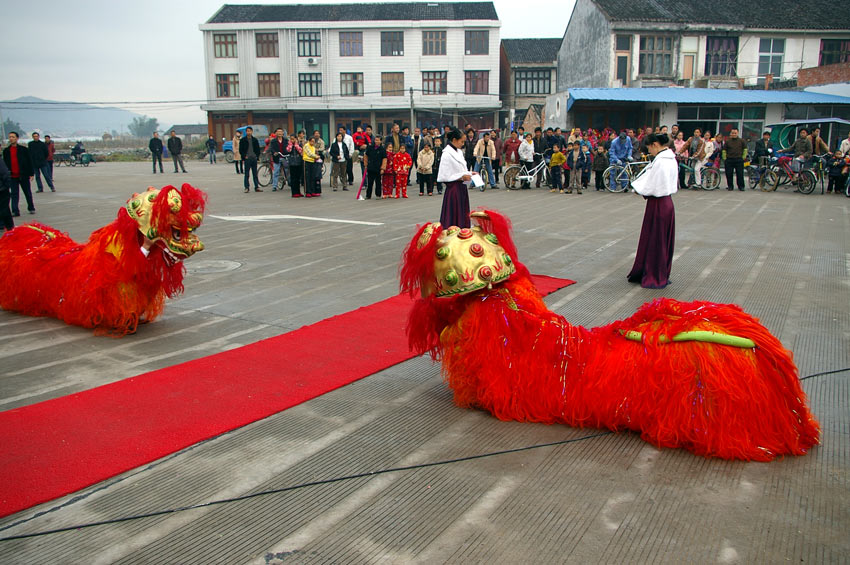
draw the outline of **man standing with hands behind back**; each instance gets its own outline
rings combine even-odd
[[[42,174],[53,193],[55,189],[47,160],[49,152],[46,144],[40,140],[40,134],[37,132],[33,132],[31,141],[29,142],[28,147],[37,185],[37,192],[43,192],[43,185],[41,179]]]
[[[249,173],[252,173],[255,192],[263,192],[259,187],[258,172],[258,160],[260,153],[259,143],[253,135],[253,128],[248,126],[245,131],[245,136],[240,140],[239,147],[239,154],[244,163],[244,193],[250,192],[249,183]]]
[[[176,134],[174,130],[172,130],[167,144],[168,151],[171,153],[174,164],[174,173],[178,173],[178,161],[183,173],[187,172],[185,169],[182,156],[182,141]]]
[[[157,132],[154,132],[152,137],[149,142],[149,149],[152,153],[153,167],[153,174],[156,174],[156,168],[157,162],[159,163],[160,173],[163,173],[162,159],[163,147],[162,141],[159,137]]]
[[[739,191],[744,191],[744,181],[743,164],[748,152],[745,142],[738,135],[738,128],[733,128],[730,132],[729,136],[726,141],[723,152],[725,163],[725,171],[727,183],[727,190],[731,191],[734,189],[733,182],[733,173],[736,177]]]

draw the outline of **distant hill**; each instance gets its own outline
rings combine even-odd
[[[122,131],[127,132],[127,127],[139,114],[118,108],[46,100],[35,97],[27,96],[8,101],[0,101],[3,119],[8,118],[21,124],[25,131],[30,132],[37,130],[55,137],[68,137],[94,135],[99,136],[105,132]]]

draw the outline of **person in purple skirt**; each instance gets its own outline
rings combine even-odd
[[[669,140],[667,134],[648,134],[645,139],[646,146],[653,160],[632,183],[635,192],[646,198],[646,207],[635,262],[627,278],[629,282],[640,283],[642,287],[658,289],[666,287],[670,282],[669,277],[671,271],[675,239],[675,214],[671,195],[676,193],[678,188],[678,165],[674,153],[668,148]]]
[[[437,181],[446,185],[442,206],[440,224],[445,228],[452,226],[470,228],[470,207],[468,189],[465,183],[470,181],[472,177],[467,167],[467,163],[463,149],[466,136],[459,130],[454,128],[446,133],[447,143],[441,157],[438,174]]]

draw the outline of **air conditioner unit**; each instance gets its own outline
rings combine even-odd
[[[316,66],[319,64],[319,60],[316,58],[311,57],[307,59],[307,64],[311,66]]]

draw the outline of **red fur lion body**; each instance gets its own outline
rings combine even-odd
[[[660,299],[644,305],[630,318],[597,328],[576,327],[547,308],[522,265],[508,281],[474,292],[448,297],[426,296],[417,300],[409,318],[408,333],[412,348],[441,360],[443,373],[458,406],[482,408],[500,419],[562,424],[636,431],[645,440],[659,447],[682,447],[700,455],[732,459],[767,461],[782,455],[802,455],[818,442],[819,426],[808,408],[790,352],[758,321],[734,305]],[[402,269],[402,288],[412,293],[423,288],[434,275],[434,255],[443,231],[441,227],[418,231],[406,252]],[[696,341],[668,342],[674,335],[701,330],[751,339],[756,347],[749,348]],[[498,241],[517,258],[504,218],[488,210],[489,222],[499,227],[484,226],[487,233],[499,232]],[[623,336],[628,331],[642,332],[641,341],[630,341]]]
[[[147,258],[140,249],[143,239],[138,220],[133,218],[127,208],[122,208],[113,222],[93,232],[85,244],[76,243],[66,234],[45,225],[33,223],[20,226],[4,234],[0,241],[0,307],[26,315],[55,317],[68,323],[119,336],[134,332],[140,322],[154,321],[162,312],[165,300],[182,292],[185,269],[179,255],[165,253],[163,244],[154,245]],[[188,216],[203,212],[205,197],[203,192],[184,183],[182,191],[167,186],[152,199],[150,224],[162,234],[172,238],[171,230],[183,230],[186,234],[199,224]],[[168,210],[167,194],[177,191],[182,201],[182,211]]]

